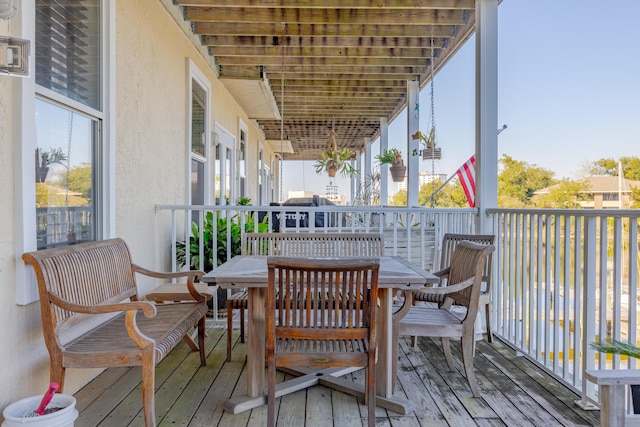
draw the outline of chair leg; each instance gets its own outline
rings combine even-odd
[[[205,328],[206,316],[203,316],[198,322],[197,328],[198,330],[198,335],[199,349],[201,362],[201,366],[206,366],[206,356],[205,337],[206,333],[205,332]]]
[[[475,377],[474,371],[473,360],[475,341],[475,337],[472,333],[470,336],[461,337],[462,355],[463,363],[467,380],[474,397],[481,397],[477,384]]]
[[[375,386],[376,371],[375,356],[370,354],[368,365],[366,372],[367,390],[367,396],[366,396],[368,411],[368,427],[375,427],[376,423],[376,417],[375,413],[376,405],[376,384]]]
[[[486,304],[485,306],[486,318],[486,324],[487,338],[489,343],[493,343],[493,338],[491,320],[490,304]]]
[[[242,304],[241,303],[240,310],[240,342],[243,343],[245,342],[245,310]]]
[[[271,362],[273,363],[268,363],[268,391],[267,400],[268,412],[267,427],[275,427],[275,393],[276,371],[275,362]]]
[[[448,365],[450,370],[455,372],[455,365],[454,365],[450,346],[450,342],[449,338],[445,337],[441,337],[443,352]]]
[[[142,350],[142,394],[143,410],[145,427],[156,427],[155,408],[155,350],[154,345],[150,345]]]
[[[232,336],[233,324],[232,326],[233,311],[232,302],[227,299],[227,352],[226,361],[228,362],[232,360],[231,356],[232,342]]]
[[[61,362],[57,363],[51,360],[50,367],[50,382],[57,382],[59,385],[58,393],[62,392],[64,387],[65,369]]]

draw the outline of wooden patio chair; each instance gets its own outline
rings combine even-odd
[[[266,354],[268,369],[268,426],[275,427],[275,401],[276,367],[291,367],[318,368],[351,366],[366,368],[365,397],[368,408],[368,426],[375,426],[376,303],[378,294],[378,280],[379,260],[375,258],[342,258],[338,259],[291,257],[268,257],[268,285],[266,319],[267,323],[267,339]]]
[[[434,274],[441,278],[440,286],[446,286],[451,262],[451,257],[457,245],[464,240],[486,245],[493,245],[495,240],[495,235],[456,234],[446,233],[443,238],[441,253],[440,270]],[[486,324],[487,338],[489,342],[493,342],[493,337],[491,323],[491,281],[492,253],[487,256],[483,271],[482,280],[484,284],[480,294],[479,309],[484,312],[486,319]],[[421,301],[431,302],[443,304],[445,296],[441,294],[430,292],[430,288],[425,288],[425,291],[416,292],[413,296],[414,302]]]
[[[460,338],[462,351],[462,360],[467,380],[474,397],[480,397],[473,369],[473,361],[475,342],[475,323],[477,314],[483,275],[487,256],[495,250],[494,245],[484,245],[467,241],[461,241],[456,246],[451,257],[451,263],[449,268],[447,286],[434,288],[430,292],[444,296],[444,301],[439,307],[413,306],[409,303],[411,295],[406,295],[405,304],[401,311],[408,309],[407,313],[399,322],[397,328],[398,335],[441,337],[443,350],[449,369],[455,371],[449,342],[449,338]],[[466,315],[462,319],[450,311],[450,307],[454,304],[466,307]]]
[[[347,256],[384,256],[384,244],[382,235],[374,233],[256,233],[245,233],[242,238],[241,255],[304,256],[326,256],[330,257]],[[245,343],[245,321],[244,312],[248,307],[248,291],[244,289],[228,297],[226,305],[227,311],[227,361],[231,361],[232,344],[233,314],[234,310],[240,310],[240,342]]]

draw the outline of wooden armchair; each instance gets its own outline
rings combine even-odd
[[[275,405],[276,367],[316,367],[350,366],[366,368],[365,400],[368,406],[368,426],[375,426],[376,303],[378,294],[378,280],[379,260],[375,258],[336,258],[268,257],[267,326],[267,341],[266,354],[268,369],[268,426],[275,427]]]
[[[441,253],[440,270],[434,274],[441,278],[441,286],[446,286],[449,274],[449,267],[451,264],[451,257],[456,247],[460,242],[465,240],[485,245],[494,245],[495,235],[454,234],[446,233],[443,238]],[[483,270],[482,279],[484,286],[481,291],[479,300],[480,310],[484,311],[486,319],[487,338],[489,342],[493,342],[493,337],[491,325],[491,313],[490,304],[492,254],[489,254],[486,259],[485,265]],[[431,292],[431,288],[425,288],[425,291],[416,292],[413,296],[414,302],[419,301],[434,302],[442,304],[444,300],[444,294]]]
[[[472,392],[475,397],[480,397],[473,369],[473,361],[475,341],[475,324],[479,303],[483,273],[487,256],[495,250],[494,245],[483,245],[467,241],[460,241],[453,252],[449,269],[447,286],[430,289],[431,293],[445,296],[442,304],[438,307],[412,306],[410,293],[405,292],[405,303],[399,313],[400,320],[395,327],[398,335],[441,337],[443,350],[448,365],[451,370],[455,370],[449,343],[449,338],[460,338],[461,342],[463,364],[468,383]],[[449,310],[454,303],[467,308],[466,316],[462,319]]]

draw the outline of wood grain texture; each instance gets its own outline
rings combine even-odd
[[[195,325],[198,330],[198,342],[201,365],[207,364],[204,344],[206,305],[204,296],[198,293],[194,286],[194,278],[205,274],[200,271],[177,273],[164,273],[147,270],[132,263],[128,247],[121,238],[26,253],[21,257],[34,268],[39,290],[44,338],[50,357],[50,380],[59,383],[62,392],[66,368],[93,368],[142,366],[142,395],[145,426],[156,426],[155,403],[155,367],[182,339]],[[136,273],[164,279],[186,277],[188,290],[192,298],[191,302],[155,305],[147,301],[139,301],[135,277]],[[69,340],[64,332],[74,332],[74,338]],[[112,314],[105,318],[103,314]]]
[[[268,417],[267,425],[275,427],[275,383],[277,366],[327,367],[336,366],[350,366],[366,368],[366,400],[368,407],[368,427],[375,427],[375,409],[376,393],[375,382],[377,329],[376,320],[376,308],[378,296],[378,282],[379,260],[374,258],[346,258],[338,259],[290,257],[269,257],[267,261],[268,269],[267,312]]]

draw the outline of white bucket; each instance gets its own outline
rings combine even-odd
[[[36,415],[32,417],[24,417],[24,413],[29,413],[36,410],[40,403],[42,396],[34,396],[23,399],[13,403],[6,407],[3,412],[4,421],[1,427],[73,427],[75,419],[78,417],[78,412],[75,407],[76,403],[76,399],[71,395],[59,394],[55,394],[47,407],[63,407],[64,409],[48,414],[40,416]]]

